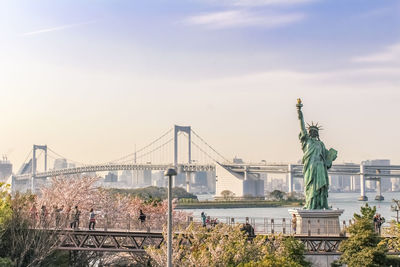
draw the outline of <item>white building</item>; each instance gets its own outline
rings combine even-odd
[[[263,197],[264,195],[264,181],[251,174],[247,174],[246,180],[243,174],[233,172],[229,170],[221,165],[217,164],[216,167],[216,174],[217,178],[216,187],[216,195],[217,197],[221,196],[221,191],[228,190],[234,193],[236,197],[246,197],[244,196]]]

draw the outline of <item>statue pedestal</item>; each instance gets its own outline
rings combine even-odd
[[[294,209],[290,209],[289,212],[291,215],[295,214],[296,218],[296,234],[303,235],[308,235],[312,236],[317,235],[340,235],[341,231],[339,217],[345,210],[314,210]]]

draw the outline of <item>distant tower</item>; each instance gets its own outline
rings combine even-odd
[[[189,165],[192,162],[191,157],[191,127],[189,126],[182,126],[174,125],[174,165],[176,169],[178,165],[178,136],[179,132],[183,132],[187,134],[188,136],[188,161]],[[186,176],[186,189],[189,193],[190,187],[191,173],[187,171]],[[173,187],[177,186],[176,185],[176,180],[177,176],[173,176]]]
[[[35,193],[34,179],[35,179],[37,170],[37,163],[36,154],[36,150],[42,150],[45,152],[44,161],[44,168],[46,172],[47,170],[47,145],[33,145],[32,162],[32,167],[31,186],[31,192],[34,193]]]
[[[3,156],[3,160],[0,160],[0,182],[5,182],[7,179],[12,173],[12,165],[5,155]]]
[[[177,167],[178,163],[178,136],[179,132],[183,132],[187,134],[188,136],[188,163],[191,163],[191,127],[189,126],[180,126],[174,125],[174,166]]]

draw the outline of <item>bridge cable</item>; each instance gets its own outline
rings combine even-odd
[[[202,138],[192,129],[191,130],[196,137],[197,137],[205,144],[210,148],[219,156],[227,162],[229,162],[229,160],[228,160],[217,151],[211,146]],[[207,152],[206,154],[208,155]]]
[[[201,151],[211,159],[215,162],[219,162],[219,161],[210,155],[205,151],[198,145],[193,141],[192,142],[193,146],[194,145]]]
[[[174,128],[171,128],[161,136],[149,144],[138,150],[132,153],[126,155],[117,159],[108,162],[112,162],[112,163],[120,161],[135,155],[136,152],[136,154],[146,149],[164,137],[170,133],[173,129]],[[125,161],[123,162],[129,162],[127,161],[129,160]]]
[[[173,141],[173,138],[170,139],[166,142],[162,144],[154,149],[143,154],[136,158],[137,159],[139,159],[151,154],[152,153],[163,147],[172,141]],[[132,160],[127,160],[125,161],[120,162],[123,163],[131,161]]]
[[[33,150],[32,148],[28,153],[23,162],[23,164],[28,163],[26,162],[29,157],[31,154]]]
[[[52,148],[47,147],[47,151],[48,150],[53,153],[57,156],[67,160],[68,161],[81,165],[89,165],[91,164],[87,164],[73,160],[65,157],[51,149]]]

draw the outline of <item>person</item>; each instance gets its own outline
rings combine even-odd
[[[201,212],[201,218],[203,227],[206,227],[206,218],[207,218],[204,212]]]
[[[308,126],[308,133],[307,131],[301,109],[303,105],[302,104],[301,99],[298,99],[297,108],[301,131],[299,137],[304,155],[302,159],[304,180],[304,186],[306,202],[304,208],[309,210],[322,209],[329,209],[328,202],[329,179],[327,170],[332,166],[332,162],[337,158],[337,151],[333,149],[327,150],[324,144],[319,137],[319,132],[320,128],[317,123],[316,125],[312,124]]]
[[[243,225],[241,229],[243,231],[250,237],[255,237],[254,229],[252,225],[247,222],[244,224]]]
[[[375,214],[373,218],[375,232],[379,233],[377,232],[379,232],[378,227],[378,223],[379,217],[378,219],[378,214]]]
[[[37,218],[37,211],[36,204],[33,204],[30,210],[30,216],[32,223],[32,224],[36,226]]]
[[[62,216],[62,214],[64,209],[64,205],[61,205],[61,207],[56,209],[56,227],[60,227],[60,226],[62,227],[61,223],[62,219],[63,214]]]
[[[93,208],[90,209],[89,222],[89,230],[95,230],[96,219],[95,218],[96,214],[94,212]]]
[[[70,223],[70,216],[71,210],[71,206],[68,206],[64,213],[65,227],[66,229],[69,221]]]
[[[143,225],[146,219],[146,216],[140,208],[139,212],[139,216],[138,220],[140,221],[140,226],[144,226]]]
[[[47,221],[47,217],[48,213],[45,205],[42,205],[41,207],[40,220],[40,224],[42,227],[46,226]]]
[[[53,211],[55,223],[55,227],[57,228],[60,227],[61,216],[61,212],[62,212],[64,206],[61,206],[59,209],[57,205],[54,205],[53,207]]]
[[[295,214],[292,215],[292,219],[291,221],[292,225],[293,233],[296,234],[297,220],[297,218]]]
[[[73,216],[73,221],[71,223],[70,227],[74,229],[79,229],[80,212],[77,205],[76,207],[75,205],[75,210]]]
[[[381,226],[384,224],[385,220],[383,216],[382,218],[380,214],[378,214],[376,215],[378,216],[377,220],[378,234],[381,235]]]

